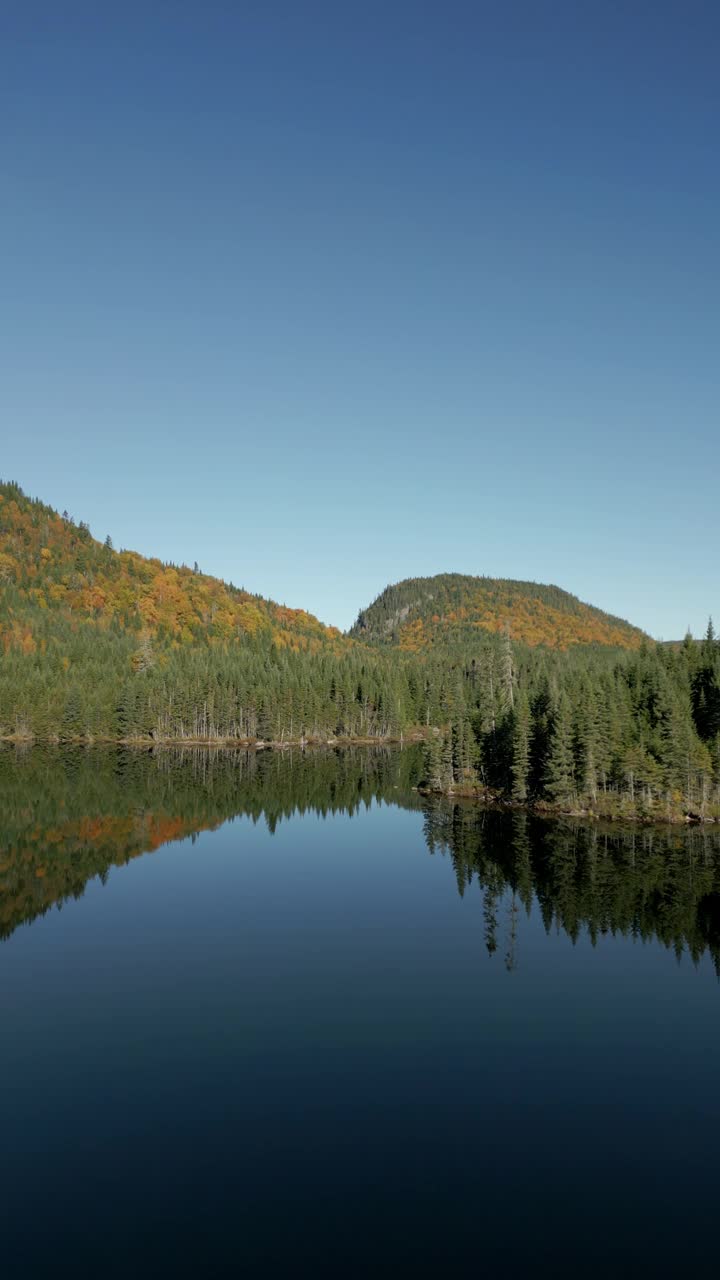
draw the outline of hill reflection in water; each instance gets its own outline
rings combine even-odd
[[[88,881],[164,844],[210,830],[241,814],[266,823],[272,833],[279,822],[307,812],[353,814],[377,801],[421,811],[426,849],[449,858],[461,896],[477,893],[488,954],[502,956],[509,969],[518,963],[516,942],[519,916],[537,902],[546,930],[560,929],[574,941],[586,930],[593,942],[610,933],[660,942],[680,955],[686,950],[697,963],[707,950],[720,973],[720,835],[709,829],[602,828],[596,825],[542,820],[534,816],[421,797],[413,789],[421,766],[416,750],[333,750],[254,752],[195,749],[144,752],[116,747],[0,750],[0,938],[68,899],[81,897]]]

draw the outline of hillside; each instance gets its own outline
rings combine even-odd
[[[348,637],[300,610],[289,609],[183,566],[175,567],[95,541],[88,529],[7,484],[0,486],[0,742],[215,744],[376,742],[421,737],[426,740],[425,790],[460,790],[573,812],[682,821],[720,818],[720,647],[711,624],[701,644],[687,640],[678,648],[644,642],[642,632],[554,587],[452,575],[410,580],[389,588],[361,616]],[[99,830],[103,848],[127,837],[126,854],[164,839],[166,814],[159,805],[154,826]],[[45,898],[20,886],[14,900],[23,913]],[[68,834],[79,848],[93,833],[82,823]]]
[[[100,634],[113,630],[130,633],[138,640],[138,663],[147,660],[149,646],[235,645],[254,638],[286,649],[315,651],[327,647],[337,652],[348,644],[337,629],[325,626],[305,611],[287,608],[184,566],[174,566],[96,541],[85,524],[76,522],[39,501],[29,499],[16,484],[0,483],[0,649],[32,652],[46,630],[47,617],[76,629],[86,626]]]
[[[479,632],[499,633],[509,630],[512,639],[533,647],[541,645],[561,650],[577,645],[617,646],[628,649],[638,648],[645,638],[642,632],[628,623],[583,602],[560,588],[535,583],[456,574],[447,574],[428,578],[411,578],[386,588],[367,609],[363,610],[349,635],[375,645],[396,647],[408,652],[424,652],[440,646],[466,645],[477,639]]]
[[[189,568],[164,563],[96,541],[85,524],[27,497],[17,485],[4,483],[0,493],[0,739],[69,741],[118,740],[294,740],[386,736],[418,717],[408,704],[413,692],[399,664],[369,650],[304,611],[288,608]]]

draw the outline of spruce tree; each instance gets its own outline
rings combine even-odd
[[[573,801],[575,789],[572,724],[569,705],[564,695],[559,702],[553,716],[549,754],[545,772],[545,789],[552,802],[565,806]]]
[[[512,764],[511,768],[512,780],[511,793],[513,800],[523,804],[528,800],[529,788],[530,756],[530,709],[526,694],[522,691],[516,699],[513,718],[512,747]]]
[[[423,743],[423,777],[422,782],[424,786],[433,791],[442,791],[444,786],[443,779],[442,744],[438,736],[432,735]]]

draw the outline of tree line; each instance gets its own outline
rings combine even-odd
[[[697,643],[689,635],[679,646],[645,642],[638,651],[612,660],[577,649],[553,661],[539,651],[516,652],[508,635],[489,660],[464,666],[446,726],[428,738],[425,753],[425,785],[430,791],[476,791],[520,805],[538,805],[568,811],[658,819],[720,817],[720,645],[710,621],[704,641]]]
[[[351,647],[345,652],[295,652],[250,636],[242,646],[165,647],[114,628],[102,634],[41,613],[36,622],[36,651],[8,650],[0,665],[0,731],[5,738],[74,741],[102,740],[295,742],[346,739],[380,741],[421,734],[427,738],[425,780],[429,790],[472,790],[519,804],[544,804],[565,810],[664,818],[690,815],[705,818],[720,815],[720,647],[711,626],[701,643],[687,638],[680,646],[647,643],[635,652],[576,647],[564,653],[512,644],[510,637],[484,636],[462,660],[439,652],[424,656]]]

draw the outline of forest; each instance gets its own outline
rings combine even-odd
[[[0,738],[13,742],[269,743],[425,741],[425,790],[473,795],[504,804],[567,812],[666,821],[711,820],[720,818],[720,645],[710,622],[704,639],[663,645],[554,587],[446,575],[396,584],[365,610],[347,636],[301,610],[289,609],[187,567],[163,564],[93,539],[87,526],[28,497],[13,483],[0,485]],[[423,642],[408,642],[403,627],[422,625]]]
[[[569,813],[626,817],[644,820],[717,820],[720,816],[720,646],[711,621],[700,644],[689,636],[679,645],[645,643],[638,651],[612,657],[575,650],[552,663],[542,651],[516,652],[508,635],[488,663],[463,667],[453,707],[448,706],[447,723],[425,743],[425,784],[429,791],[479,795],[523,806],[534,806]]]

